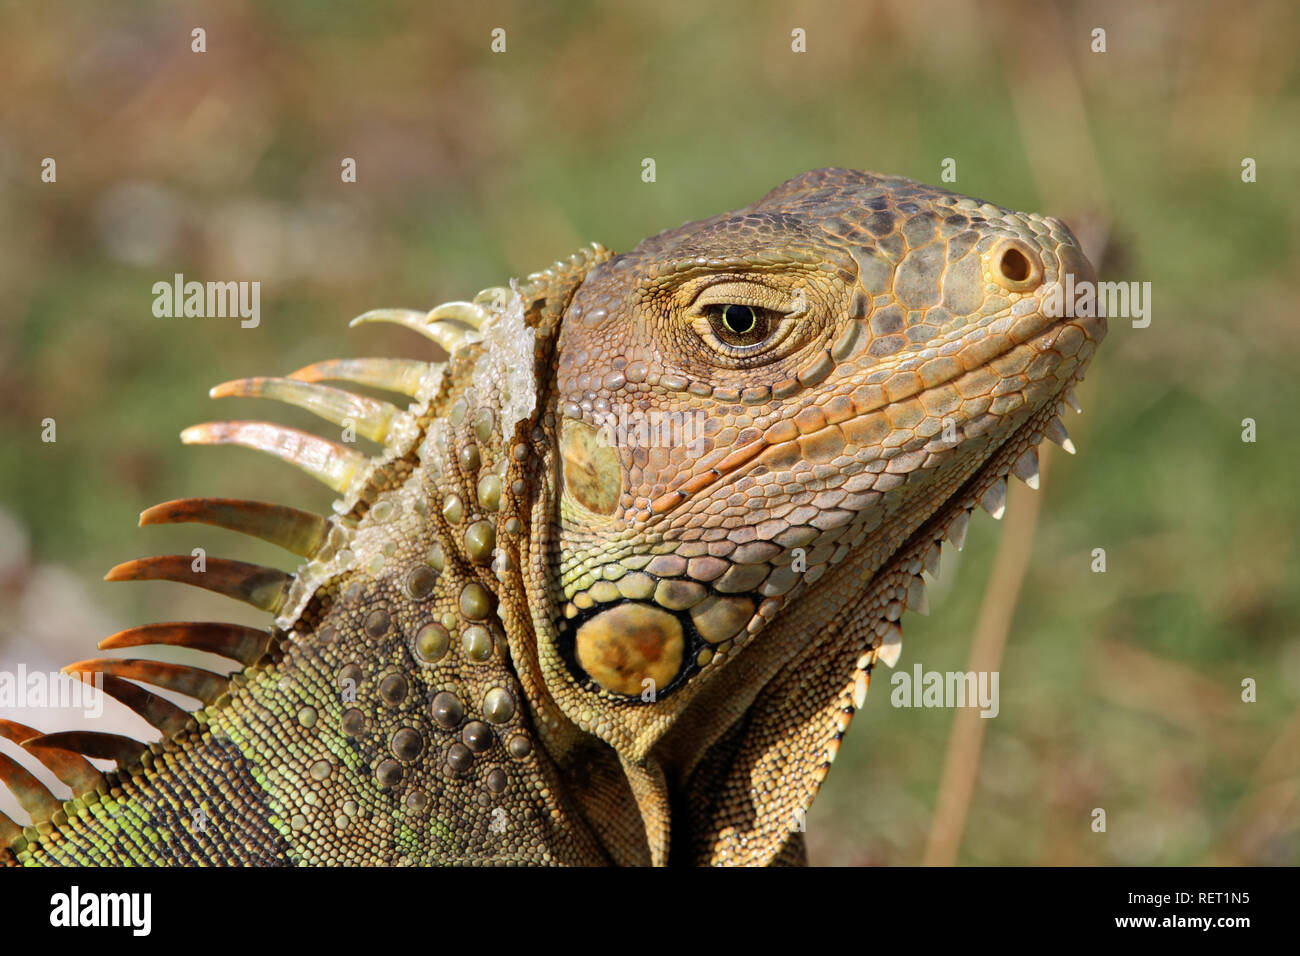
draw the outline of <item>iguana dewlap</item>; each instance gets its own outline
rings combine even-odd
[[[342,429],[338,442],[263,422],[220,422],[187,429],[186,442],[240,444],[272,453],[316,476],[341,495],[330,517],[254,502],[189,498],[146,510],[140,523],[206,522],[268,539],[305,560],[295,573],[213,558],[198,572],[190,555],[141,559],[112,569],[109,580],[168,578],[243,599],[275,616],[268,631],[217,623],[168,623],[127,630],[100,643],[105,650],[169,643],[219,653],[243,665],[233,676],[143,659],[99,658],[70,666],[162,731],[158,744],[88,731],[48,734],[5,720],[0,730],[72,787],[71,800],[58,799],[17,762],[0,753],[0,774],[33,818],[25,827],[0,816],[0,861],[27,864],[758,864],[802,862],[801,818],[826,774],[876,661],[897,659],[903,609],[925,611],[924,569],[934,570],[945,537],[960,546],[973,507],[1001,515],[1008,474],[1037,485],[1036,446],[1044,436],[1069,445],[1057,415],[1105,332],[1104,318],[1045,316],[1044,301],[1070,273],[1076,286],[1096,277],[1069,230],[1058,220],[1004,209],[900,178],[830,168],[802,174],[748,207],[665,232],[618,256],[595,246],[522,281],[423,313],[382,309],[355,320],[397,322],[431,338],[451,354],[446,364],[379,358],[324,361],[282,378],[250,378],[216,387],[214,396],[264,396],[304,407]],[[140,685],[176,690],[203,702],[192,714]],[[397,405],[323,383],[349,383],[404,397]],[[102,773],[84,757],[116,759],[117,770]],[[362,454],[353,436],[375,443],[377,454]]]

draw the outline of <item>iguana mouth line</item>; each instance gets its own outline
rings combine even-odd
[[[1022,349],[1041,354],[1048,349],[1036,347],[1038,343],[1051,339],[1060,329],[1080,321],[1074,317],[1050,317],[1035,313],[1039,319],[1054,318],[1046,326],[992,356],[975,369],[958,371],[947,377],[873,406],[808,433],[799,433],[789,418],[772,424],[763,435],[731,452],[713,467],[688,479],[650,503],[650,519],[638,527],[652,528],[704,493],[712,492],[724,484],[739,480],[762,464],[761,457],[770,450],[792,447],[799,442],[837,431],[848,425],[882,413],[888,407],[932,393],[965,377],[981,373],[993,363]],[[928,438],[914,449],[903,446],[896,447],[891,458],[910,450],[926,449],[931,443]],[[795,432],[779,440],[773,440],[767,436],[782,430]],[[880,455],[862,462],[878,460]]]
[[[1081,412],[1072,390],[1082,381],[1087,361],[1077,361],[1076,367],[1068,379],[1028,420],[990,451],[987,459],[976,470],[890,557],[882,567],[887,566],[899,552],[906,550],[926,534],[927,528],[948,525],[959,510],[969,510],[978,505],[979,498],[988,488],[1011,474],[1015,463],[1009,460],[1002,469],[994,464],[1001,453],[1026,435],[1032,435],[1036,426],[1044,429],[1038,441],[1027,443],[1029,449],[1036,449],[1044,439],[1052,439],[1073,455],[1074,447],[1058,418],[1067,403]],[[1084,323],[1083,333],[1094,347],[1102,341],[1106,332],[1103,316],[1078,317],[1065,316],[1059,318],[1034,336],[1018,344],[1015,348],[1034,348],[1040,355],[1047,349],[1034,347],[1055,336],[1059,330],[1070,324]],[[1001,354],[1009,354],[1013,349]]]

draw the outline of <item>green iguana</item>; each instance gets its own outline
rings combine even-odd
[[[62,801],[17,762],[0,754],[0,775],[33,818],[27,827],[0,818],[0,859],[11,864],[791,864],[805,860],[799,820],[826,775],[876,662],[897,660],[904,608],[925,613],[924,569],[935,570],[944,538],[960,547],[974,506],[1001,516],[1008,474],[1037,485],[1036,446],[1044,436],[1070,447],[1058,416],[1106,329],[1102,317],[1057,317],[1043,305],[1067,281],[1093,281],[1093,270],[1065,225],[898,178],[829,168],[797,176],[750,206],[659,234],[620,256],[594,245],[536,275],[430,311],[376,310],[354,321],[401,323],[447,350],[445,365],[382,357],[323,361],[281,378],[250,378],[215,387],[213,396],[261,396],[296,404],[381,445],[378,455],[267,422],[216,422],[185,430],[184,442],[238,444],[272,453],[318,477],[341,496],[329,518],[274,504],[190,498],[147,509],[140,523],[204,522],[265,538],[306,559],[295,573],[219,559],[197,572],[189,555],[147,558],[114,567],[107,580],[171,579],[243,599],[275,616],[267,631],[221,623],[165,623],[130,629],[100,642],[105,650],[169,643],[224,655],[243,666],[230,677],[186,665],[103,657],[69,666],[162,731],[158,744],[90,731],[46,734],[7,720],[0,729],[73,789]],[[341,381],[408,397],[407,408],[324,384]],[[184,693],[205,705],[191,714],[136,682]],[[117,760],[102,774],[86,757]]]

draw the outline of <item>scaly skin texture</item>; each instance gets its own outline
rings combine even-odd
[[[429,312],[369,315],[411,326],[450,348],[446,368],[378,361],[308,367],[285,385],[250,379],[215,392],[289,399],[386,444],[374,460],[275,426],[209,425],[187,432],[188,441],[233,442],[273,451],[327,480],[344,495],[330,520],[240,503],[184,502],[147,512],[146,520],[238,524],[310,558],[294,576],[231,565],[198,579],[181,562],[122,565],[115,578],[168,577],[228,592],[274,611],[277,623],[262,640],[220,631],[223,650],[247,666],[228,685],[93,662],[79,668],[119,676],[104,688],[163,727],[165,740],[146,749],[93,735],[37,737],[24,745],[73,782],[77,797],[63,805],[9,764],[0,773],[33,813],[33,826],[8,828],[7,863],[763,864],[803,862],[800,825],[879,660],[897,659],[901,612],[924,606],[923,568],[934,569],[944,537],[960,539],[977,503],[1000,515],[1008,472],[1036,483],[1034,446],[1045,436],[1067,441],[1056,416],[1105,332],[1104,319],[1045,317],[1043,298],[1066,273],[1092,281],[1092,270],[1065,226],[894,177],[821,169],[793,179],[749,207],[663,233],[616,257],[596,247],[512,287]],[[325,377],[378,384],[414,398],[407,411],[320,388]],[[120,677],[207,691],[207,706],[190,717]],[[71,751],[119,757],[119,770],[102,778]],[[193,625],[179,625],[165,640],[207,648]],[[161,639],[147,631],[106,643],[116,648]]]

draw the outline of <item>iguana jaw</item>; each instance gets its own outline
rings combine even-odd
[[[921,523],[877,569],[859,555],[834,568],[787,613],[777,617],[749,650],[745,680],[712,683],[652,750],[652,759],[676,768],[670,778],[683,781],[683,791],[675,803],[673,860],[687,863],[769,865],[803,826],[803,821],[829,771],[855,712],[864,705],[872,671],[877,661],[895,662],[901,648],[903,611],[926,613],[923,572],[937,572],[941,543],[961,548],[973,510],[987,503],[991,490],[1000,497],[1017,461],[1060,424],[1057,417],[1080,374],[1040,408],[961,483],[943,505]],[[733,714],[731,727],[724,726],[724,714]],[[722,774],[707,768],[720,762]],[[730,743],[739,734],[739,748]]]
[[[1007,479],[1014,474],[1037,487],[1036,447],[1046,436],[1072,447],[1058,416],[1067,403],[1073,402],[1073,388],[1082,377],[1087,358],[1062,368],[1067,378],[1045,380],[1022,409],[951,449],[947,462],[936,466],[923,494],[913,494],[910,505],[888,512],[871,531],[872,547],[855,550],[818,580],[795,586],[786,603],[798,612],[782,612],[746,643],[742,658],[770,648],[761,678],[751,667],[741,680],[722,672],[709,675],[696,696],[681,707],[679,724],[670,734],[691,739],[685,748],[667,740],[658,749],[659,736],[637,739],[635,753],[670,753],[682,776],[691,774],[703,756],[701,745],[717,738],[726,728],[709,720],[709,715],[735,712],[736,705],[759,696],[780,667],[802,656],[812,636],[842,630],[844,616],[857,617],[870,633],[866,644],[856,653],[870,652],[870,662],[854,661],[853,672],[867,671],[878,658],[892,665],[897,660],[902,629],[898,622],[903,610],[926,610],[921,570],[937,567],[938,540],[947,540],[961,549],[972,509],[982,507],[997,519],[1003,516]],[[1092,346],[1104,336],[1104,320],[1087,318],[1059,322],[1017,348],[1040,354],[1070,325],[1085,332]],[[980,452],[971,447],[992,435],[1000,436]],[[693,709],[706,716],[703,721],[689,717]],[[906,583],[901,589],[893,582],[897,577]],[[731,706],[720,706],[724,697]]]

